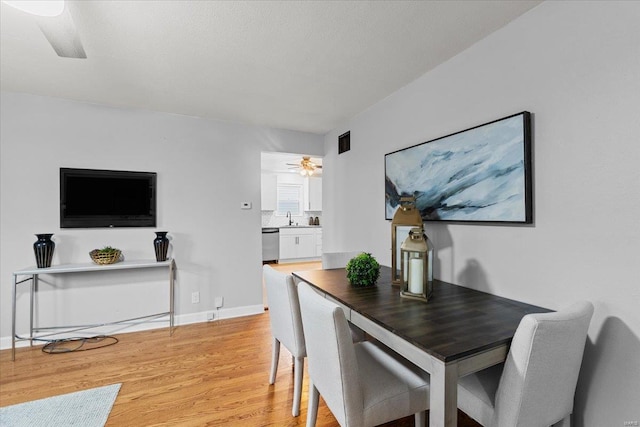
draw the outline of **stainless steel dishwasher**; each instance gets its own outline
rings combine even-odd
[[[263,262],[272,261],[278,262],[279,256],[279,228],[269,227],[263,227],[262,230],[262,258]]]

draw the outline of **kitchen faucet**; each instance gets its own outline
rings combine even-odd
[[[291,212],[289,211],[288,210],[286,215],[288,219],[289,217],[289,221],[288,225],[291,226],[293,224]]]

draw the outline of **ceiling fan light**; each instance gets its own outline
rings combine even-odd
[[[23,0],[1,0],[5,3],[10,6],[30,14],[40,16],[58,16],[63,12],[65,5],[63,0],[35,0],[31,1]]]

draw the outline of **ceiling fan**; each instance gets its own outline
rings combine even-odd
[[[294,166],[289,168],[293,170],[298,169],[300,174],[303,176],[309,176],[313,175],[316,171],[316,169],[322,169],[322,165],[316,163],[310,160],[310,156],[303,156],[301,162],[296,164],[287,163],[288,166]]]
[[[59,57],[75,58],[79,58],[83,59],[87,57],[78,34],[67,4],[64,0],[33,1],[17,0],[1,0],[5,3],[15,8],[35,16],[38,25],[45,36]]]

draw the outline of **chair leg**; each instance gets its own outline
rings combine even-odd
[[[299,416],[300,412],[300,405],[301,399],[302,387],[304,368],[304,357],[296,357],[294,360],[294,392],[292,413],[294,417]]]
[[[423,411],[419,412],[414,415],[415,419],[415,423],[414,423],[416,427],[425,427],[426,425],[426,411]]]
[[[313,384],[311,379],[309,379],[308,409],[307,412],[307,420],[306,427],[315,427],[316,423],[319,401],[319,395],[318,391]]]
[[[272,355],[271,370],[270,375],[269,384],[274,384],[275,382],[278,364],[279,359],[280,347],[280,343],[274,336],[272,344]]]
[[[558,422],[553,425],[552,427],[571,427],[571,414],[568,414],[567,416]]]
[[[349,324],[352,340],[355,343],[366,341],[366,334],[363,330],[356,326],[351,323],[349,323]]]

